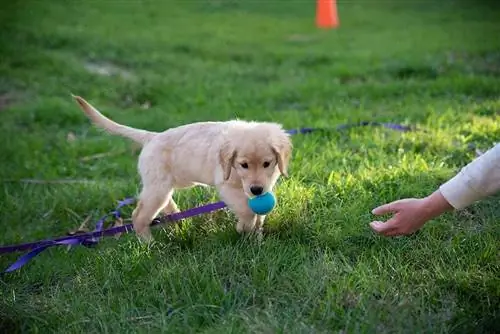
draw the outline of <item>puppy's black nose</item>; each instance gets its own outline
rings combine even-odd
[[[250,190],[252,194],[257,196],[262,194],[263,192],[263,187],[259,186],[252,186],[251,185]]]

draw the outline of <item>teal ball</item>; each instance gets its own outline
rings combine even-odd
[[[270,192],[268,192],[261,195],[251,198],[248,199],[248,204],[251,210],[255,213],[259,215],[265,215],[272,211],[274,208],[276,204],[276,199],[274,195]]]

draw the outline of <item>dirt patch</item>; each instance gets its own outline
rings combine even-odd
[[[135,77],[135,75],[129,71],[110,63],[102,62],[86,62],[84,66],[89,72],[103,76],[119,76],[125,79],[129,80],[133,80]]]
[[[391,76],[395,78],[400,80],[404,80],[416,78],[421,79],[436,79],[440,74],[438,69],[434,67],[430,66],[418,66],[405,65],[399,66],[393,68],[388,71]]]
[[[6,109],[12,105],[20,100],[20,94],[12,92],[8,92],[6,93],[0,93],[0,111],[2,111]]]
[[[447,56],[447,65],[451,67],[456,66],[454,67],[463,68],[467,72],[477,74],[485,74],[495,76],[500,76],[500,52],[486,52],[474,54],[470,54],[462,52],[450,52]]]

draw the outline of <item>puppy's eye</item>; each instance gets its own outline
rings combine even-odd
[[[248,164],[247,163],[243,163],[241,164],[240,164],[242,168],[247,169],[248,168]]]
[[[270,162],[267,162],[267,161],[263,163],[263,167],[266,168],[270,166]]]

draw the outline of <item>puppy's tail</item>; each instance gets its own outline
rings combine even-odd
[[[119,124],[115,122],[103,115],[91,105],[87,101],[81,97],[72,95],[83,111],[90,120],[94,123],[110,133],[120,135],[131,139],[134,141],[143,145],[152,139],[157,133],[139,129],[134,128]]]

